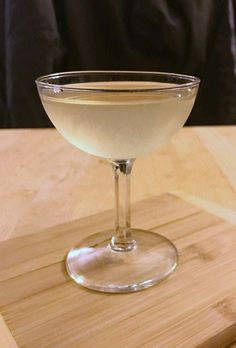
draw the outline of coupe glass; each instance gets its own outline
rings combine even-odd
[[[114,173],[115,189],[115,225],[113,231],[100,231],[84,239],[73,249],[69,251],[66,260],[66,267],[69,275],[76,282],[88,288],[106,292],[132,292],[149,287],[159,282],[173,272],[177,264],[177,250],[171,241],[156,233],[131,227],[130,210],[130,175],[135,158],[154,150],[169,141],[174,134],[182,127],[189,115],[194,104],[200,80],[196,77],[169,73],[122,71],[77,71],[52,74],[38,78],[36,82],[41,100],[45,110],[52,122],[60,133],[72,144],[78,148],[92,154],[106,159],[110,162]]]

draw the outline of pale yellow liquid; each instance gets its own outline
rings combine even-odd
[[[43,105],[49,117],[60,133],[71,143],[80,149],[97,156],[114,159],[122,159],[135,158],[156,149],[166,142],[182,127],[190,113],[196,96],[196,89],[189,89],[163,90],[160,92],[144,91],[148,88],[163,88],[176,86],[170,84],[151,82],[102,82],[96,84],[92,83],[66,85],[73,87],[93,88],[128,89],[143,88],[144,92],[103,92],[94,90],[86,91],[63,91],[63,85],[61,90],[55,89],[55,91],[50,90],[41,95]]]

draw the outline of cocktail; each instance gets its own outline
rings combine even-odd
[[[156,233],[132,228],[130,216],[130,175],[135,158],[156,149],[170,140],[173,135],[183,126],[191,111],[196,97],[200,80],[196,77],[176,74],[149,72],[117,71],[77,71],[52,74],[41,77],[36,80],[39,93],[42,103],[47,114],[59,132],[72,144],[78,148],[96,156],[107,159],[113,168],[115,185],[115,225],[113,231],[99,231],[83,240],[68,253],[66,263],[68,274],[78,283],[91,289],[108,292],[130,292],[140,290],[151,286],[168,276],[175,268],[177,264],[177,251],[174,245],[166,238]]]

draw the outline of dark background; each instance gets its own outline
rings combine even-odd
[[[235,30],[236,8],[236,0],[54,0],[0,0],[0,127],[47,127],[52,125],[41,107],[34,81],[36,77],[49,73],[70,70],[142,70],[174,72],[195,75],[202,79],[200,90],[196,104],[187,124],[236,124],[236,34]]]

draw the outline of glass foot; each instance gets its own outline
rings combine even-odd
[[[154,232],[134,229],[132,229],[132,235],[138,245],[130,251],[113,251],[109,244],[112,236],[112,232],[102,232],[91,235],[82,241],[77,248],[73,249],[68,253],[66,261],[67,272],[75,282],[85,287],[99,291],[118,293],[132,292],[147,288],[161,281],[174,271],[177,264],[177,251],[174,245],[166,238]]]

